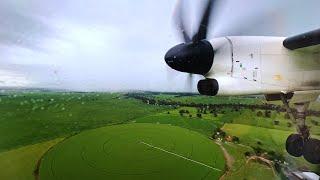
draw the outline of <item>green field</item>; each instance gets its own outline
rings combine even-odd
[[[149,106],[137,100],[132,99],[128,99],[118,93],[30,93],[9,93],[0,96],[0,152],[31,144],[45,141],[59,137],[63,137],[80,132],[86,129],[92,129],[111,124],[125,123],[133,119],[167,109],[166,107],[154,106]]]
[[[53,140],[50,141],[32,145],[27,146],[13,150],[5,152],[0,154],[0,179],[5,180],[13,180],[34,179],[34,171],[39,160],[44,153],[50,148],[63,139],[61,138]]]
[[[157,155],[155,149],[145,144],[129,143],[122,144],[138,137],[144,137],[151,132],[156,135],[148,139],[160,144],[159,147],[165,150],[173,150],[175,154],[190,156],[190,150],[188,146],[195,147],[201,147],[201,141],[193,141],[196,136],[211,144],[198,151],[204,152],[204,156],[197,155],[191,156],[206,164],[215,163],[208,166],[218,166],[225,170],[226,158],[219,147],[214,144],[214,140],[209,140],[220,128],[229,136],[235,136],[241,140],[236,144],[218,140],[232,159],[231,166],[223,177],[227,179],[274,179],[280,177],[273,168],[257,162],[247,162],[248,158],[244,153],[249,153],[253,156],[258,155],[256,151],[261,150],[265,153],[271,153],[280,158],[284,158],[291,168],[296,169],[303,168],[320,173],[319,166],[309,164],[302,158],[293,158],[285,152],[284,144],[287,137],[290,133],[295,132],[295,124],[285,117],[285,113],[278,110],[268,110],[258,107],[263,106],[265,102],[262,98],[244,97],[209,97],[193,95],[162,93],[78,93],[74,92],[12,91],[2,91],[0,98],[0,179],[23,179],[30,180],[35,178],[34,173],[37,163],[45,152],[53,145],[55,149],[50,151],[48,157],[53,157],[56,152],[60,159],[59,163],[64,162],[63,156],[73,158],[77,151],[82,152],[87,152],[96,161],[85,164],[81,161],[73,162],[68,158],[68,167],[57,170],[64,175],[70,168],[71,175],[59,178],[67,178],[76,174],[76,168],[82,168],[80,172],[94,173],[97,169],[85,167],[89,165],[100,168],[96,178],[104,179],[109,177],[124,178],[117,173],[111,176],[101,168],[108,156],[101,154],[101,147],[96,147],[105,139],[103,135],[100,140],[94,134],[99,131],[106,136],[110,135],[104,129],[118,131],[127,137],[114,136],[112,143],[118,146],[112,146],[106,143],[110,151],[116,150],[114,161],[107,161],[106,167],[115,162],[120,169],[121,160],[120,155],[129,162],[133,163],[135,157],[141,159],[144,154]],[[134,167],[148,170],[152,167],[160,167],[159,171],[169,173],[168,178],[179,178],[182,172],[191,177],[216,179],[223,174],[208,172],[205,176],[201,167],[195,168],[195,172],[185,168],[194,167],[194,163],[190,163],[184,168],[178,168],[176,172],[170,171],[165,167],[175,161],[165,156],[162,164],[156,160],[150,160],[148,168],[138,164]],[[307,123],[313,135],[320,136],[320,117],[308,116]],[[127,126],[147,126],[140,131],[129,134],[117,129],[122,124],[131,124]],[[159,132],[152,127],[175,129],[170,131]],[[125,165],[121,171],[127,172],[131,169],[136,172],[140,171]],[[315,102],[311,104],[314,110],[319,110],[320,102]],[[172,139],[179,145],[180,149],[172,149]],[[59,154],[62,147],[69,147],[64,151],[72,155]],[[156,179],[160,176],[152,174],[142,177]],[[52,166],[55,165],[56,160],[46,160],[44,165],[50,161]],[[64,146],[64,144],[71,141],[76,149],[71,146]],[[50,170],[40,176],[50,177]],[[66,138],[66,141],[54,146],[59,141]],[[183,163],[182,159],[176,157],[179,163]],[[156,146],[150,141],[149,145]],[[138,150],[140,154],[133,154]],[[94,156],[94,152],[101,155]],[[91,132],[93,137],[89,138]],[[139,179],[138,175],[133,177]]]
[[[220,148],[206,137],[198,133],[173,126],[165,125],[137,124],[129,124],[127,125],[111,126],[85,132],[70,138],[56,146],[46,154],[42,160],[40,171],[40,179],[47,179],[45,180],[58,179],[109,179],[218,179],[224,172],[225,163],[223,155]]]
[[[260,147],[264,149],[276,151],[281,153],[285,152],[284,146],[286,139],[291,133],[290,131],[285,131],[273,129],[264,128],[252,126],[237,124],[225,124],[223,128],[223,130],[230,134],[240,137],[241,137],[241,143],[243,143],[249,146],[253,147],[258,146],[257,142],[261,142],[261,143]]]

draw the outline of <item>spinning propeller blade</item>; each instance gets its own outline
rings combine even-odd
[[[168,51],[165,57],[166,63],[172,68],[178,71],[190,73],[187,78],[187,84],[188,90],[192,89],[193,74],[199,74],[203,75],[207,73],[210,69],[212,65],[213,61],[214,53],[213,49],[211,45],[208,41],[205,41],[207,37],[208,27],[210,23],[211,15],[215,0],[208,0],[208,1],[203,11],[200,21],[195,34],[191,36],[188,32],[194,32],[196,31],[190,31],[185,24],[186,20],[184,9],[185,7],[182,0],[178,0],[174,13],[173,17],[175,26],[183,40],[184,43],[174,47]]]
[[[198,29],[197,33],[192,37],[193,42],[199,42],[199,41],[207,38],[208,27],[210,22],[214,1],[215,0],[208,0],[208,2],[205,8],[205,10],[202,16]]]
[[[212,11],[215,0],[208,0],[207,4],[204,9],[204,11],[202,15],[200,23],[195,34],[191,36],[187,33],[190,32],[190,29],[187,29],[185,22],[186,19],[184,15],[184,7],[183,0],[178,0],[177,3],[174,13],[174,23],[178,31],[183,39],[185,43],[191,42],[197,42],[199,41],[207,38],[208,27],[210,22],[211,18]]]
[[[193,82],[194,76],[193,78],[193,74],[189,73],[187,77],[186,84],[186,88],[188,89],[185,89],[189,92],[192,91]]]
[[[181,34],[181,36],[183,40],[184,43],[187,43],[192,41],[191,37],[188,33],[188,29],[186,28],[184,14],[184,10],[182,2],[183,2],[182,0],[178,0],[176,6],[173,17],[174,17],[174,23],[176,27],[179,34]]]

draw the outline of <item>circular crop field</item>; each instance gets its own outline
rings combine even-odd
[[[183,179],[217,179],[224,173],[225,161],[221,149],[206,137],[198,133],[178,127],[168,125],[152,124],[129,124],[123,125],[111,126],[88,131],[82,133],[72,137],[58,144],[45,155],[41,161],[39,178],[44,180],[63,179],[68,180],[75,179],[79,180],[84,179],[113,179]]]

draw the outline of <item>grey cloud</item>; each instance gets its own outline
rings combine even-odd
[[[163,0],[159,1],[147,0],[134,1],[130,0],[70,0],[66,1],[58,0],[1,0],[0,5],[0,59],[6,62],[0,69],[13,72],[12,76],[18,74],[32,81],[34,86],[53,87],[81,90],[115,90],[134,89],[157,90],[185,90],[185,74],[172,75],[171,71],[167,72],[163,57],[167,49],[179,42],[172,27],[172,12],[175,2],[171,0]],[[263,35],[284,36],[299,33],[310,30],[319,26],[318,14],[319,0],[311,0],[307,3],[300,0],[285,0],[281,1],[275,0],[266,1],[248,0],[220,0],[221,7],[217,7],[214,12],[214,18],[212,24],[211,37],[226,35]],[[200,7],[196,2],[202,2],[206,0],[189,0],[191,8],[196,9]]]
[[[21,46],[25,48],[28,48],[36,50],[43,50],[40,44],[41,40],[45,37],[51,37],[55,35],[55,30],[51,27],[44,23],[40,20],[30,14],[24,14],[14,9],[8,7],[1,4],[0,7],[0,40],[1,44]]]

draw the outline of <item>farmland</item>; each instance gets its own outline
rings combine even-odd
[[[68,136],[79,132],[86,129],[91,129],[101,127],[106,125],[124,123],[133,119],[166,109],[165,107],[149,106],[136,100],[128,99],[116,93],[112,94],[98,93],[9,93],[1,96],[0,101],[0,152],[16,148],[22,146],[50,140],[55,138]]]
[[[0,167],[1,171],[0,175],[0,179],[8,179],[12,180],[29,179],[34,179],[34,172],[36,168],[38,162],[41,157],[46,151],[59,142],[63,140],[63,138],[59,138],[53,140],[41,143],[34,144],[8,151],[0,154]]]
[[[40,179],[104,179],[107,177],[110,179],[199,179],[217,179],[223,174],[225,165],[223,156],[219,147],[204,136],[198,133],[192,132],[175,126],[143,124],[127,124],[129,125],[111,126],[97,129],[85,132],[68,139],[51,150],[42,160],[40,171]]]
[[[308,163],[301,158],[292,158],[285,152],[284,145],[287,135],[295,131],[295,125],[290,121],[281,107],[278,103],[268,104],[260,97],[207,97],[187,94],[153,93],[149,92],[129,93],[100,93],[52,92],[32,91],[20,92],[11,91],[2,93],[0,100],[0,167],[8,167],[0,172],[0,179],[32,179],[35,175],[44,179],[55,179],[47,169],[48,163],[52,162],[52,158],[61,163],[69,163],[70,172],[76,172],[78,165],[81,170],[77,176],[86,179],[82,172],[89,168],[79,160],[72,162],[72,160],[64,161],[64,157],[84,147],[88,148],[88,153],[99,152],[101,143],[111,136],[107,131],[111,131],[117,136],[117,132],[125,132],[123,137],[113,138],[112,147],[118,148],[112,159],[116,159],[123,155],[126,159],[134,161],[147,153],[157,157],[161,153],[136,143],[129,143],[127,147],[123,143],[135,138],[135,142],[142,137],[147,137],[149,145],[155,146],[165,150],[170,150],[171,145],[167,141],[171,138],[182,148],[189,145],[201,147],[203,143],[196,144],[198,138],[205,143],[204,149],[212,150],[204,152],[204,156],[190,156],[190,159],[221,169],[222,173],[208,173],[208,177],[215,179],[224,174],[224,179],[236,179],[240,177],[248,179],[273,179],[281,176],[281,168],[276,171],[274,166],[269,166],[263,163],[255,161],[247,161],[251,158],[262,156],[270,161],[279,160],[288,163],[291,168],[298,169],[302,167],[319,173],[320,169],[316,166]],[[179,176],[184,177],[185,172],[191,177],[203,177],[205,168],[201,167],[192,171],[182,168],[175,173],[170,171],[161,171],[171,174],[167,179],[173,179]],[[165,156],[162,164],[148,159],[144,169],[155,167],[163,168],[174,162],[181,163],[194,168],[192,164]],[[307,123],[311,128],[312,135],[320,136],[320,118],[313,114],[307,118]],[[94,156],[90,156],[94,161],[95,165],[105,165],[110,167],[109,161],[102,161],[106,154],[101,154],[101,160]],[[137,166],[118,159],[118,170],[121,164],[127,166],[120,170],[126,172]],[[185,157],[188,153],[188,147],[185,151],[177,149],[172,152]],[[157,175],[150,175],[140,179],[157,179]],[[110,177],[105,173],[99,174],[96,179]],[[130,128],[131,134],[116,127]],[[319,103],[312,103],[313,110],[316,111]],[[225,151],[223,154],[217,143],[224,147]],[[41,160],[41,168],[37,170],[36,165]],[[230,140],[226,137],[236,137],[237,141]],[[123,179],[123,177],[114,175],[115,179]],[[222,156],[229,156],[228,163]],[[69,176],[58,178],[74,177],[74,173]],[[205,160],[205,156],[209,158],[210,162]],[[231,167],[224,168],[227,163]],[[56,169],[64,174],[62,169]],[[90,170],[91,175],[97,175]],[[214,161],[212,157],[219,158]]]

